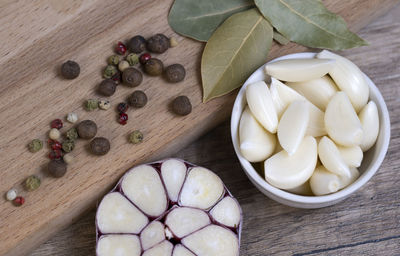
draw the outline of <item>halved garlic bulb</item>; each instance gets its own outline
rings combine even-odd
[[[239,129],[239,134],[240,148],[241,152],[246,159],[251,162],[258,162],[263,161],[269,157],[273,152],[275,148],[276,144],[276,135],[269,132],[262,127],[259,123],[253,116],[248,106],[247,105],[243,112],[240,120]]]
[[[342,158],[346,164],[350,167],[359,167],[361,164],[363,157],[363,152],[359,146],[345,147],[341,146],[337,146],[338,149]]]
[[[329,137],[324,136],[320,141],[318,145],[318,155],[321,162],[326,169],[338,175],[347,176],[345,177],[350,177],[350,172],[349,168],[343,159],[338,149],[333,141],[328,138]]]
[[[332,70],[335,60],[329,59],[285,59],[266,64],[265,69],[266,73],[271,76],[283,81],[295,82],[306,81],[322,77]]]
[[[325,122],[325,127],[327,131],[329,136],[337,143],[344,146],[351,146],[360,145],[362,141],[363,137],[363,132],[360,121],[356,113],[347,96],[345,92],[337,92],[332,98],[328,105],[326,109],[324,120]]]
[[[264,81],[261,81],[250,84],[246,87],[246,97],[248,105],[252,113],[259,123],[267,130],[272,133],[276,133],[278,123],[278,119],[275,107],[268,87]]]
[[[329,171],[323,166],[318,166],[315,170],[310,179],[310,186],[313,193],[314,194],[318,196],[330,194],[335,192],[339,190],[341,186],[341,182],[340,181],[339,176]]]
[[[347,94],[353,106],[357,113],[364,107],[368,100],[369,96],[369,88],[366,82],[364,75],[360,69],[352,62],[346,58],[333,53],[327,50],[323,50],[322,52],[318,53],[316,57],[320,59],[332,59],[337,61],[333,64],[333,68],[328,72],[333,79],[339,88]]]
[[[360,112],[358,116],[360,120],[362,126],[363,132],[363,138],[360,146],[362,150],[364,152],[371,148],[375,143],[377,139],[379,131],[379,117],[378,110],[376,104],[372,101],[370,101]]]

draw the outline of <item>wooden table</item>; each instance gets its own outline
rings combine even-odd
[[[369,46],[341,53],[348,57],[360,66],[376,83],[385,99],[391,116],[392,138],[387,156],[379,171],[368,184],[345,201],[334,206],[315,210],[305,210],[292,208],[278,204],[261,194],[250,182],[242,171],[231,145],[228,121],[175,155],[188,161],[211,168],[220,176],[231,191],[238,199],[244,211],[244,227],[242,235],[241,255],[259,256],[264,255],[400,255],[400,85],[400,6],[399,6],[364,29],[359,34],[370,42]],[[95,230],[94,221],[95,209],[93,209],[74,224],[62,231],[34,251],[31,256],[63,255],[86,256],[95,254]]]

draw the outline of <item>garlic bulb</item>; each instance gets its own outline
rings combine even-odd
[[[359,118],[362,126],[363,134],[364,135],[360,146],[362,150],[364,152],[371,148],[375,143],[377,139],[379,131],[379,117],[378,110],[376,104],[372,101],[371,101],[360,111],[359,116]]]

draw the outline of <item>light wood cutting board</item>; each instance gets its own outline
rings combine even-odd
[[[0,132],[0,192],[5,193],[10,187],[20,187],[24,179],[33,173],[43,177],[42,186],[35,192],[22,192],[27,202],[21,207],[15,207],[3,198],[0,201],[0,255],[16,256],[25,254],[33,247],[49,238],[54,232],[73,222],[80,214],[94,206],[98,200],[128,168],[138,163],[163,157],[177,150],[229,117],[236,92],[205,104],[201,104],[200,58],[204,44],[181,37],[172,32],[167,23],[167,14],[172,1],[119,0],[115,1],[93,0],[58,1],[54,0],[22,1],[2,0],[0,4]],[[115,43],[120,40],[124,41],[137,33],[147,37],[159,32],[178,38],[179,45],[158,57],[166,64],[181,63],[187,68],[187,76],[184,82],[177,84],[167,84],[162,79],[145,77],[143,83],[137,88],[145,91],[149,98],[148,105],[142,109],[129,111],[128,125],[122,126],[116,122],[117,115],[115,110],[87,112],[82,109],[84,99],[99,97],[95,92],[108,56],[112,54]],[[48,151],[46,147],[38,153],[32,154],[25,147],[32,138],[46,139],[50,121],[56,118],[64,118],[67,112],[77,112],[81,120],[92,119],[99,125],[98,135],[109,138],[112,145],[111,151],[105,157],[94,157],[87,152],[88,141],[79,141],[73,153],[76,160],[69,168],[67,175],[59,179],[50,178],[45,171]],[[328,8],[342,15],[355,32],[395,5],[398,0],[325,0]],[[193,112],[187,117],[176,117],[169,112],[168,107],[171,100],[178,95],[188,95],[193,104]],[[62,80],[58,74],[60,64],[69,59],[77,61],[81,67],[81,74],[76,80]],[[284,54],[307,50],[294,44],[284,46],[274,45],[268,59]],[[137,145],[127,144],[127,135],[134,129],[143,130],[145,137],[144,143]],[[114,106],[125,99],[133,89],[120,86],[110,100]],[[72,125],[66,124],[64,131]]]

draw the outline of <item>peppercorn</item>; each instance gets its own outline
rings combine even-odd
[[[151,55],[149,53],[145,53],[141,55],[139,59],[139,61],[143,66],[150,58],[151,60]]]
[[[97,131],[97,127],[96,123],[90,120],[83,120],[85,121],[81,121],[77,126],[77,131],[80,138],[86,139],[90,139],[94,137],[96,135]]]
[[[118,112],[122,112],[124,113],[128,110],[128,106],[129,107],[127,103],[123,102],[122,102],[118,104],[117,109]]]
[[[139,59],[138,55],[134,53],[130,53],[126,58],[126,60],[129,64],[131,66],[135,65],[139,63]]]
[[[98,106],[99,104],[99,108],[103,110],[108,110],[110,107],[111,106],[110,101],[106,100],[100,100]]]
[[[129,41],[127,45],[129,50],[130,51],[134,53],[140,53],[145,50],[146,46],[146,42],[145,38],[139,35],[135,35],[137,36],[132,37]]]
[[[48,155],[51,160],[56,160],[61,158],[62,157],[62,153],[60,149],[57,149],[50,151],[49,155]]]
[[[34,175],[33,175],[31,176],[30,176],[26,179],[24,184],[27,191],[33,191],[40,187],[41,183],[41,182],[40,178]]]
[[[64,152],[68,153],[72,151],[73,150],[75,146],[75,142],[72,140],[65,140],[62,144],[62,148]]]
[[[145,73],[151,76],[157,76],[162,74],[164,66],[163,65],[162,61],[156,58],[151,58],[151,59],[147,61],[144,65],[144,69]]]
[[[161,34],[156,34],[148,39],[146,44],[147,48],[150,52],[159,53],[164,53],[170,46],[170,40],[165,35]]]
[[[79,136],[76,128],[72,127],[74,128],[70,128],[66,133],[66,136],[68,140],[70,140],[75,141]]]
[[[12,201],[16,198],[18,193],[16,189],[10,189],[6,194],[6,198],[8,201]]]
[[[178,41],[173,37],[171,37],[170,40],[170,45],[171,49],[172,47],[176,47],[178,45]]]
[[[165,69],[165,77],[168,82],[175,83],[179,82],[183,80],[184,80],[186,73],[185,68],[180,64],[172,64]]]
[[[37,152],[43,148],[43,142],[41,140],[37,139],[33,139],[28,145],[28,147],[29,151],[33,153]]]
[[[109,57],[108,60],[108,64],[112,65],[116,65],[114,66],[118,65],[119,61],[120,63],[120,57],[117,55],[113,55]]]
[[[145,93],[142,91],[139,90],[135,91],[128,97],[128,101],[129,105],[136,108],[140,108],[145,106],[147,102],[147,97]]]
[[[96,155],[104,155],[108,153],[110,149],[110,143],[107,138],[101,137],[97,137],[93,139],[90,144],[91,152]]]
[[[114,76],[117,72],[117,70],[116,66],[111,65],[107,65],[105,69],[104,68],[103,77],[106,78],[110,78]]]
[[[59,142],[55,140],[51,140],[52,142],[53,143],[49,144],[52,150],[61,150],[62,148],[62,144]]]
[[[61,72],[62,76],[66,79],[73,79],[79,76],[80,72],[80,68],[79,64],[74,61],[69,60],[62,64],[61,68]]]
[[[59,139],[61,134],[59,130],[55,128],[52,128],[49,132],[49,138],[53,140],[57,140]]]
[[[128,120],[128,115],[126,113],[120,112],[118,118],[118,122],[122,125],[126,125]]]
[[[115,84],[115,85],[119,85],[121,83],[122,79],[122,72],[118,70],[117,71],[111,78],[111,80],[113,80]]]
[[[129,136],[129,142],[133,144],[137,144],[142,142],[143,140],[143,135],[141,131],[137,130],[133,131]]]
[[[88,99],[85,103],[85,107],[87,111],[92,111],[97,109],[98,107],[98,100],[96,99]]]
[[[72,113],[68,113],[66,118],[68,122],[73,123],[75,123],[78,119],[78,115],[76,113],[70,112]]]
[[[175,114],[180,115],[182,116],[187,115],[192,112],[192,106],[188,97],[186,96],[179,96],[173,100],[172,105],[172,110],[173,110]]]
[[[122,72],[131,65],[127,62],[129,61],[124,60],[120,62],[118,66],[118,69]]]
[[[131,87],[135,87],[141,84],[143,77],[141,72],[135,68],[131,67],[124,69],[124,71],[122,77],[123,81],[127,86]]]
[[[60,178],[60,177],[64,176],[67,170],[67,165],[64,161],[60,160],[51,160],[48,164],[47,168],[49,174],[56,178]]]
[[[126,46],[121,42],[118,42],[116,48],[117,49],[115,49],[118,54],[123,55],[125,54],[127,49],[126,50]]]
[[[98,91],[99,93],[104,96],[111,96],[115,93],[116,89],[116,85],[114,81],[111,79],[105,79],[99,84]]]
[[[72,155],[73,154],[65,154],[63,157],[63,161],[67,164],[71,164],[73,162],[74,158]]]
[[[25,199],[21,196],[16,197],[13,201],[14,205],[16,206],[20,206],[24,204],[25,203]]]

